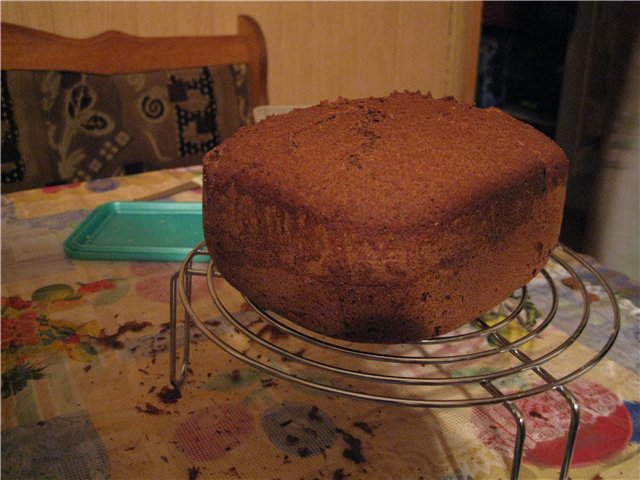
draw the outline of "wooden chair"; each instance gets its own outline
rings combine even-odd
[[[3,108],[7,114],[14,114],[16,98],[5,98],[5,90],[11,86],[11,79],[7,80],[8,72],[19,72],[25,75],[39,75],[32,85],[46,96],[52,84],[57,85],[71,78],[77,82],[74,91],[65,95],[73,97],[65,108],[77,116],[79,110],[90,104],[94,110],[93,98],[101,95],[82,86],[84,81],[69,75],[73,71],[84,77],[94,75],[100,81],[121,76],[131,83],[137,76],[205,68],[224,69],[229,66],[236,68],[228,77],[225,84],[242,83],[243,97],[241,107],[245,115],[243,123],[250,123],[253,107],[268,104],[266,44],[259,25],[249,16],[239,16],[237,35],[215,36],[152,37],[139,37],[115,31],[108,31],[87,39],[70,38],[2,22],[1,65],[2,70]],[[74,155],[63,172],[51,170],[51,184],[122,174],[123,170],[99,168],[97,164],[105,165],[113,159],[99,159],[91,167],[87,161],[88,152],[64,152],[65,156]],[[29,132],[30,127],[43,129],[38,135],[50,135],[47,129],[56,121],[46,117],[41,125],[33,125],[25,121],[17,135],[5,134],[6,117],[3,113],[3,151],[12,152]],[[109,114],[97,110],[89,122],[89,112],[81,112],[87,117],[84,126],[80,124],[78,132],[98,136],[93,128],[109,125]],[[188,81],[172,76],[171,81],[177,84],[182,101],[194,103]],[[17,164],[3,155],[3,191],[12,190],[8,171],[12,166],[14,177]],[[117,149],[127,139],[125,134],[115,137],[117,132],[111,132],[111,138],[100,148]],[[220,116],[231,109],[223,105],[221,109],[211,105],[205,115],[207,122],[213,114]],[[69,165],[78,165],[80,157],[84,158],[86,166],[80,174],[70,175]],[[196,126],[188,126],[194,138],[202,133],[204,120],[198,117]],[[207,88],[221,95],[220,86],[215,84],[214,79],[208,79],[207,85],[199,85],[195,89]],[[181,140],[181,148],[197,157],[203,152]],[[31,77],[19,80],[14,79],[15,90],[23,89]],[[35,181],[22,182],[21,189],[42,186]],[[105,99],[110,88],[102,87],[101,99]],[[47,72],[56,72],[63,77],[44,77]],[[161,165],[174,166],[180,162],[174,159]],[[181,112],[187,123],[193,114]],[[143,136],[150,136],[155,125],[151,127]],[[183,108],[164,102],[173,109]],[[20,114],[16,114],[14,123],[20,121]],[[224,137],[232,133],[229,128],[224,133]],[[161,156],[166,160],[168,156],[165,151]],[[29,103],[29,94],[24,96]],[[66,123],[73,123],[66,117]]]

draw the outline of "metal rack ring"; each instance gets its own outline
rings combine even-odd
[[[225,352],[255,368],[286,381],[325,392],[356,399],[410,407],[437,408],[469,407],[502,403],[516,421],[516,435],[511,472],[512,480],[518,477],[524,449],[525,418],[513,401],[552,390],[558,392],[569,405],[571,417],[560,478],[567,479],[579,427],[580,403],[565,385],[593,368],[603,358],[615,342],[620,326],[619,311],[614,293],[597,270],[584,259],[560,244],[552,254],[550,261],[569,275],[582,299],[582,314],[565,338],[534,358],[523,351],[551,325],[559,307],[557,285],[546,267],[538,277],[550,300],[545,316],[513,341],[506,338],[502,332],[521,318],[529,297],[528,286],[523,287],[515,305],[507,305],[508,312],[492,325],[480,317],[464,329],[436,338],[398,346],[355,344],[325,337],[305,330],[263,309],[247,298],[242,297],[259,319],[305,347],[297,350],[266,339],[239,320],[221,297],[214,279],[224,279],[210,260],[203,269],[196,267],[195,260],[208,255],[204,242],[193,249],[171,280],[170,339],[170,379],[176,388],[180,387],[187,373],[190,359],[190,329],[193,324],[210,340]],[[591,313],[588,292],[580,276],[570,262],[589,274],[605,292],[611,307],[611,325],[600,347],[587,359],[569,371],[554,376],[549,370],[576,342],[588,327]],[[221,319],[253,347],[268,355],[250,356],[245,349],[241,350],[222,333],[209,327],[192,303],[192,281],[198,277],[206,279],[211,303],[221,314]],[[451,366],[492,359],[504,354],[517,360],[517,364],[479,373],[450,375],[446,368]],[[531,373],[543,383],[527,388],[511,391],[502,391],[498,384],[511,376]],[[428,354],[424,349],[444,348],[452,344],[477,343],[481,339],[491,347],[467,352],[463,349],[451,355]],[[334,355],[343,360],[363,362],[360,368],[342,366],[302,354],[308,348]],[[474,385],[481,387],[482,395],[464,390],[466,397],[440,398],[436,390],[448,387],[465,387]],[[178,368],[177,335],[178,302],[184,307],[183,363]],[[403,367],[433,367],[440,376],[407,375]],[[353,385],[337,385],[336,380],[350,379],[359,382],[365,386],[357,390]],[[377,392],[377,385],[404,387],[404,391]],[[365,370],[372,365],[387,369],[395,364],[395,372],[385,373]],[[280,363],[266,360],[271,357],[288,359]],[[412,354],[397,354],[398,350],[409,350]],[[417,349],[423,353],[416,355],[412,352]],[[412,396],[405,392],[415,389]]]

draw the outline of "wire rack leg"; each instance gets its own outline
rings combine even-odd
[[[567,480],[571,462],[575,448],[580,417],[580,406],[578,401],[571,391],[563,386],[557,389],[560,394],[566,399],[571,409],[571,419],[567,438],[567,442],[565,446],[565,451],[560,476],[560,480]]]
[[[514,480],[518,479],[523,457],[524,448],[524,444],[526,436],[526,430],[525,417],[519,408],[512,401],[505,401],[502,405],[511,413],[515,420],[517,429],[516,434],[510,478]],[[496,397],[502,396],[502,392],[489,381],[484,381],[480,384],[490,393]]]
[[[178,373],[177,366],[178,355],[177,348],[177,310],[178,296],[177,294],[179,273],[177,272],[171,276],[170,291],[170,380],[174,388],[179,388],[184,381],[185,376],[188,369],[190,347],[190,329],[192,321],[188,314],[185,311],[184,328],[183,355],[182,364]],[[188,287],[188,294],[190,298],[190,281]]]
[[[517,430],[513,455],[513,461],[511,469],[511,480],[516,480],[518,479],[523,456],[526,431],[525,424],[525,418],[520,409],[511,402],[508,401],[503,404],[505,408],[507,408],[514,418],[516,423]]]
[[[577,398],[564,386],[554,388],[563,396],[570,406],[571,412],[571,418],[560,475],[560,480],[567,480],[575,447],[579,425],[580,413],[580,407]],[[542,367],[536,367],[531,370],[548,383],[552,383],[557,379]],[[516,348],[508,350],[524,364],[530,363],[532,359],[520,350]],[[495,396],[501,392],[490,382],[482,382],[483,387]],[[505,346],[508,342],[500,333],[495,333],[490,337]],[[481,321],[478,324],[486,328],[487,324]]]
[[[580,406],[578,400],[566,386],[561,386],[556,389],[563,397],[569,405],[571,414],[571,418],[569,428],[567,434],[567,441],[565,446],[565,450],[559,480],[567,480],[576,443],[580,417]],[[543,368],[533,368],[534,372],[538,374],[543,379],[548,382],[555,380],[553,376]]]

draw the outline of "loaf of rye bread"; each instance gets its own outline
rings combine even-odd
[[[569,162],[559,147],[543,134],[496,109],[481,109],[460,103],[451,98],[433,99],[429,94],[396,92],[387,97],[350,100],[341,98],[267,119],[242,129],[204,157],[203,211],[205,239],[214,263],[230,283],[258,305],[323,335],[361,342],[392,343],[421,341],[461,327],[523,286],[542,269],[559,238]]]

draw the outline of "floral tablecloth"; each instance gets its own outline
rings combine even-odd
[[[407,408],[328,395],[274,378],[231,357],[193,329],[189,375],[179,392],[169,385],[169,278],[179,267],[178,263],[71,260],[64,254],[62,242],[94,207],[109,201],[135,199],[188,182],[200,174],[198,167],[109,179],[2,195],[2,478],[135,479],[459,479],[471,480],[508,478],[513,438],[497,432],[501,417],[494,406],[449,409]],[[599,267],[619,299],[622,332],[608,357],[569,386],[585,404],[570,479],[640,479],[640,392],[639,373],[640,317],[638,285],[615,272]],[[562,419],[553,416],[549,402],[542,396],[517,401],[529,421],[520,478],[558,478],[562,447],[557,443]],[[174,201],[199,201],[202,192],[195,188],[163,200]],[[565,303],[572,300],[570,287],[559,292]],[[541,425],[552,417],[558,425]]]

